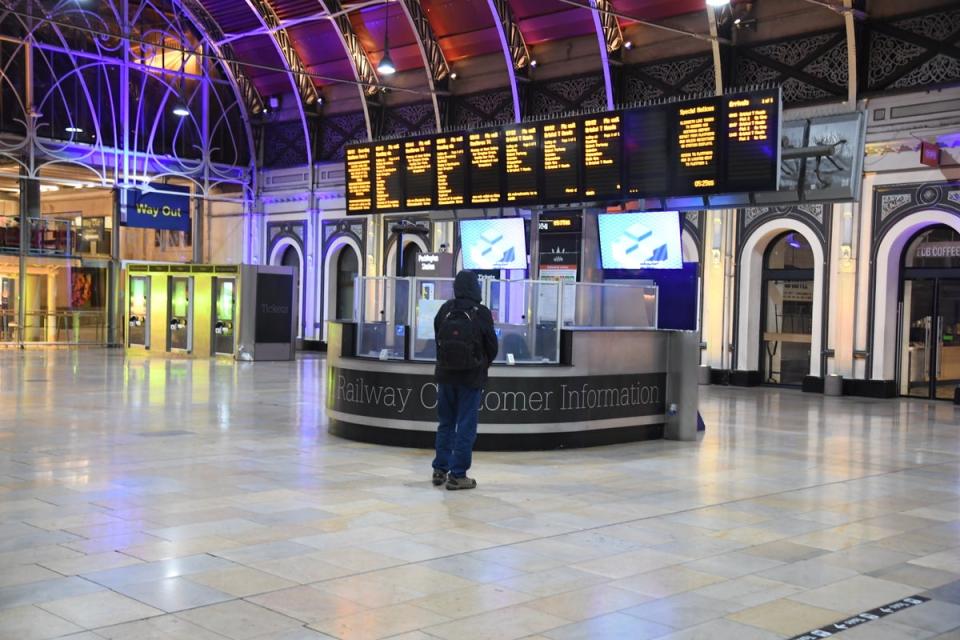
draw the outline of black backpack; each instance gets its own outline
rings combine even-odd
[[[455,308],[447,311],[440,321],[436,336],[437,352],[437,363],[439,367],[449,370],[471,370],[481,368],[485,364],[482,355],[481,333],[474,318],[479,308],[475,306],[469,309],[459,309]]]

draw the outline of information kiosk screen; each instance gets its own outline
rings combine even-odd
[[[508,269],[523,269],[527,268],[526,251],[526,240],[523,218],[499,218],[468,220],[460,220],[460,237],[464,268],[475,270]]]
[[[636,270],[647,269],[682,269],[682,257],[680,219],[678,212],[645,212],[614,214],[600,214],[598,218],[602,265],[604,269]]]

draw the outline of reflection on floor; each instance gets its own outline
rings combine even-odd
[[[404,640],[663,638],[675,639],[782,639],[916,593],[933,600],[843,633],[843,640],[960,638],[960,410],[947,403],[842,399],[767,389],[709,388],[701,403],[709,431],[700,443],[655,442],[590,450],[476,455],[477,491],[451,493],[429,486],[429,453],[348,443],[325,434],[323,360],[246,364],[166,360],[125,360],[117,353],[95,350],[0,352],[0,638],[144,639],[149,638],[221,639],[397,638]]]

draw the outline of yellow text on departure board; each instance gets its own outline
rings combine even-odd
[[[436,138],[436,165],[437,187],[437,206],[454,206],[464,204],[464,197],[462,180],[456,185],[451,180],[451,176],[458,171],[462,174],[465,158],[464,135],[459,135]]]
[[[587,169],[615,166],[617,160],[616,156],[618,147],[615,145],[621,136],[621,116],[619,114],[587,118],[584,122],[583,142],[584,146],[584,164]],[[591,196],[596,195],[596,189],[591,186],[586,186],[584,196]],[[616,188],[620,189],[620,184],[616,183]]]
[[[489,131],[469,134],[469,143],[472,167],[477,170],[497,169],[500,162],[499,145],[500,131]],[[476,204],[494,203],[500,200],[499,180],[493,180],[494,184],[488,185],[479,184],[475,180],[471,190],[471,203]]]
[[[678,136],[678,144],[681,151],[680,156],[680,163],[687,168],[703,167],[711,164],[714,160],[717,135],[716,106],[711,104],[680,109],[680,128]]]
[[[347,177],[348,211],[369,211],[372,206],[372,195],[373,187],[372,180],[371,147],[356,147],[347,149],[346,153],[347,167]]]
[[[390,191],[390,182],[392,179],[394,188],[398,189],[399,182],[395,179],[398,175],[400,167],[400,142],[376,145],[375,150],[376,184],[376,205],[378,209],[388,209],[399,208],[401,205],[399,193]]]
[[[568,170],[574,167],[574,153],[576,149],[577,135],[577,124],[575,120],[570,122],[548,123],[543,125],[543,162],[546,179],[550,180],[549,173]],[[576,194],[578,190],[574,179],[574,184],[568,184],[562,185],[562,189],[565,194]]]
[[[509,176],[526,176],[535,180],[535,158],[537,143],[537,127],[521,127],[506,129],[505,134],[505,162],[509,185]],[[539,192],[535,185],[526,184],[524,188],[507,189],[506,198],[508,202],[529,198],[534,198],[538,196]]]
[[[405,165],[408,183],[415,181],[418,176],[422,178],[428,177],[433,167],[432,151],[433,141],[429,139],[407,141],[404,143]],[[406,201],[406,207],[423,207],[432,205],[432,195],[428,194],[408,194]]]
[[[728,106],[728,138],[739,142],[766,141],[769,137],[769,114],[766,108],[751,108],[750,101],[745,99],[743,100],[731,100]]]

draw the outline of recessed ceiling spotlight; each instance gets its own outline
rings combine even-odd
[[[537,60],[535,59],[531,59],[530,64],[530,65],[532,68],[536,68],[538,64]]]
[[[626,40],[623,45],[625,49],[630,50],[633,48],[633,44],[631,40]]]
[[[83,129],[81,127],[70,125],[72,126],[69,126],[65,127],[65,132],[70,133],[76,134],[77,133],[83,133]]]
[[[455,80],[457,79],[458,75],[455,71],[452,71],[450,74],[450,79]]]
[[[730,4],[730,0],[706,0],[706,3],[708,6],[716,8],[726,6]]]

